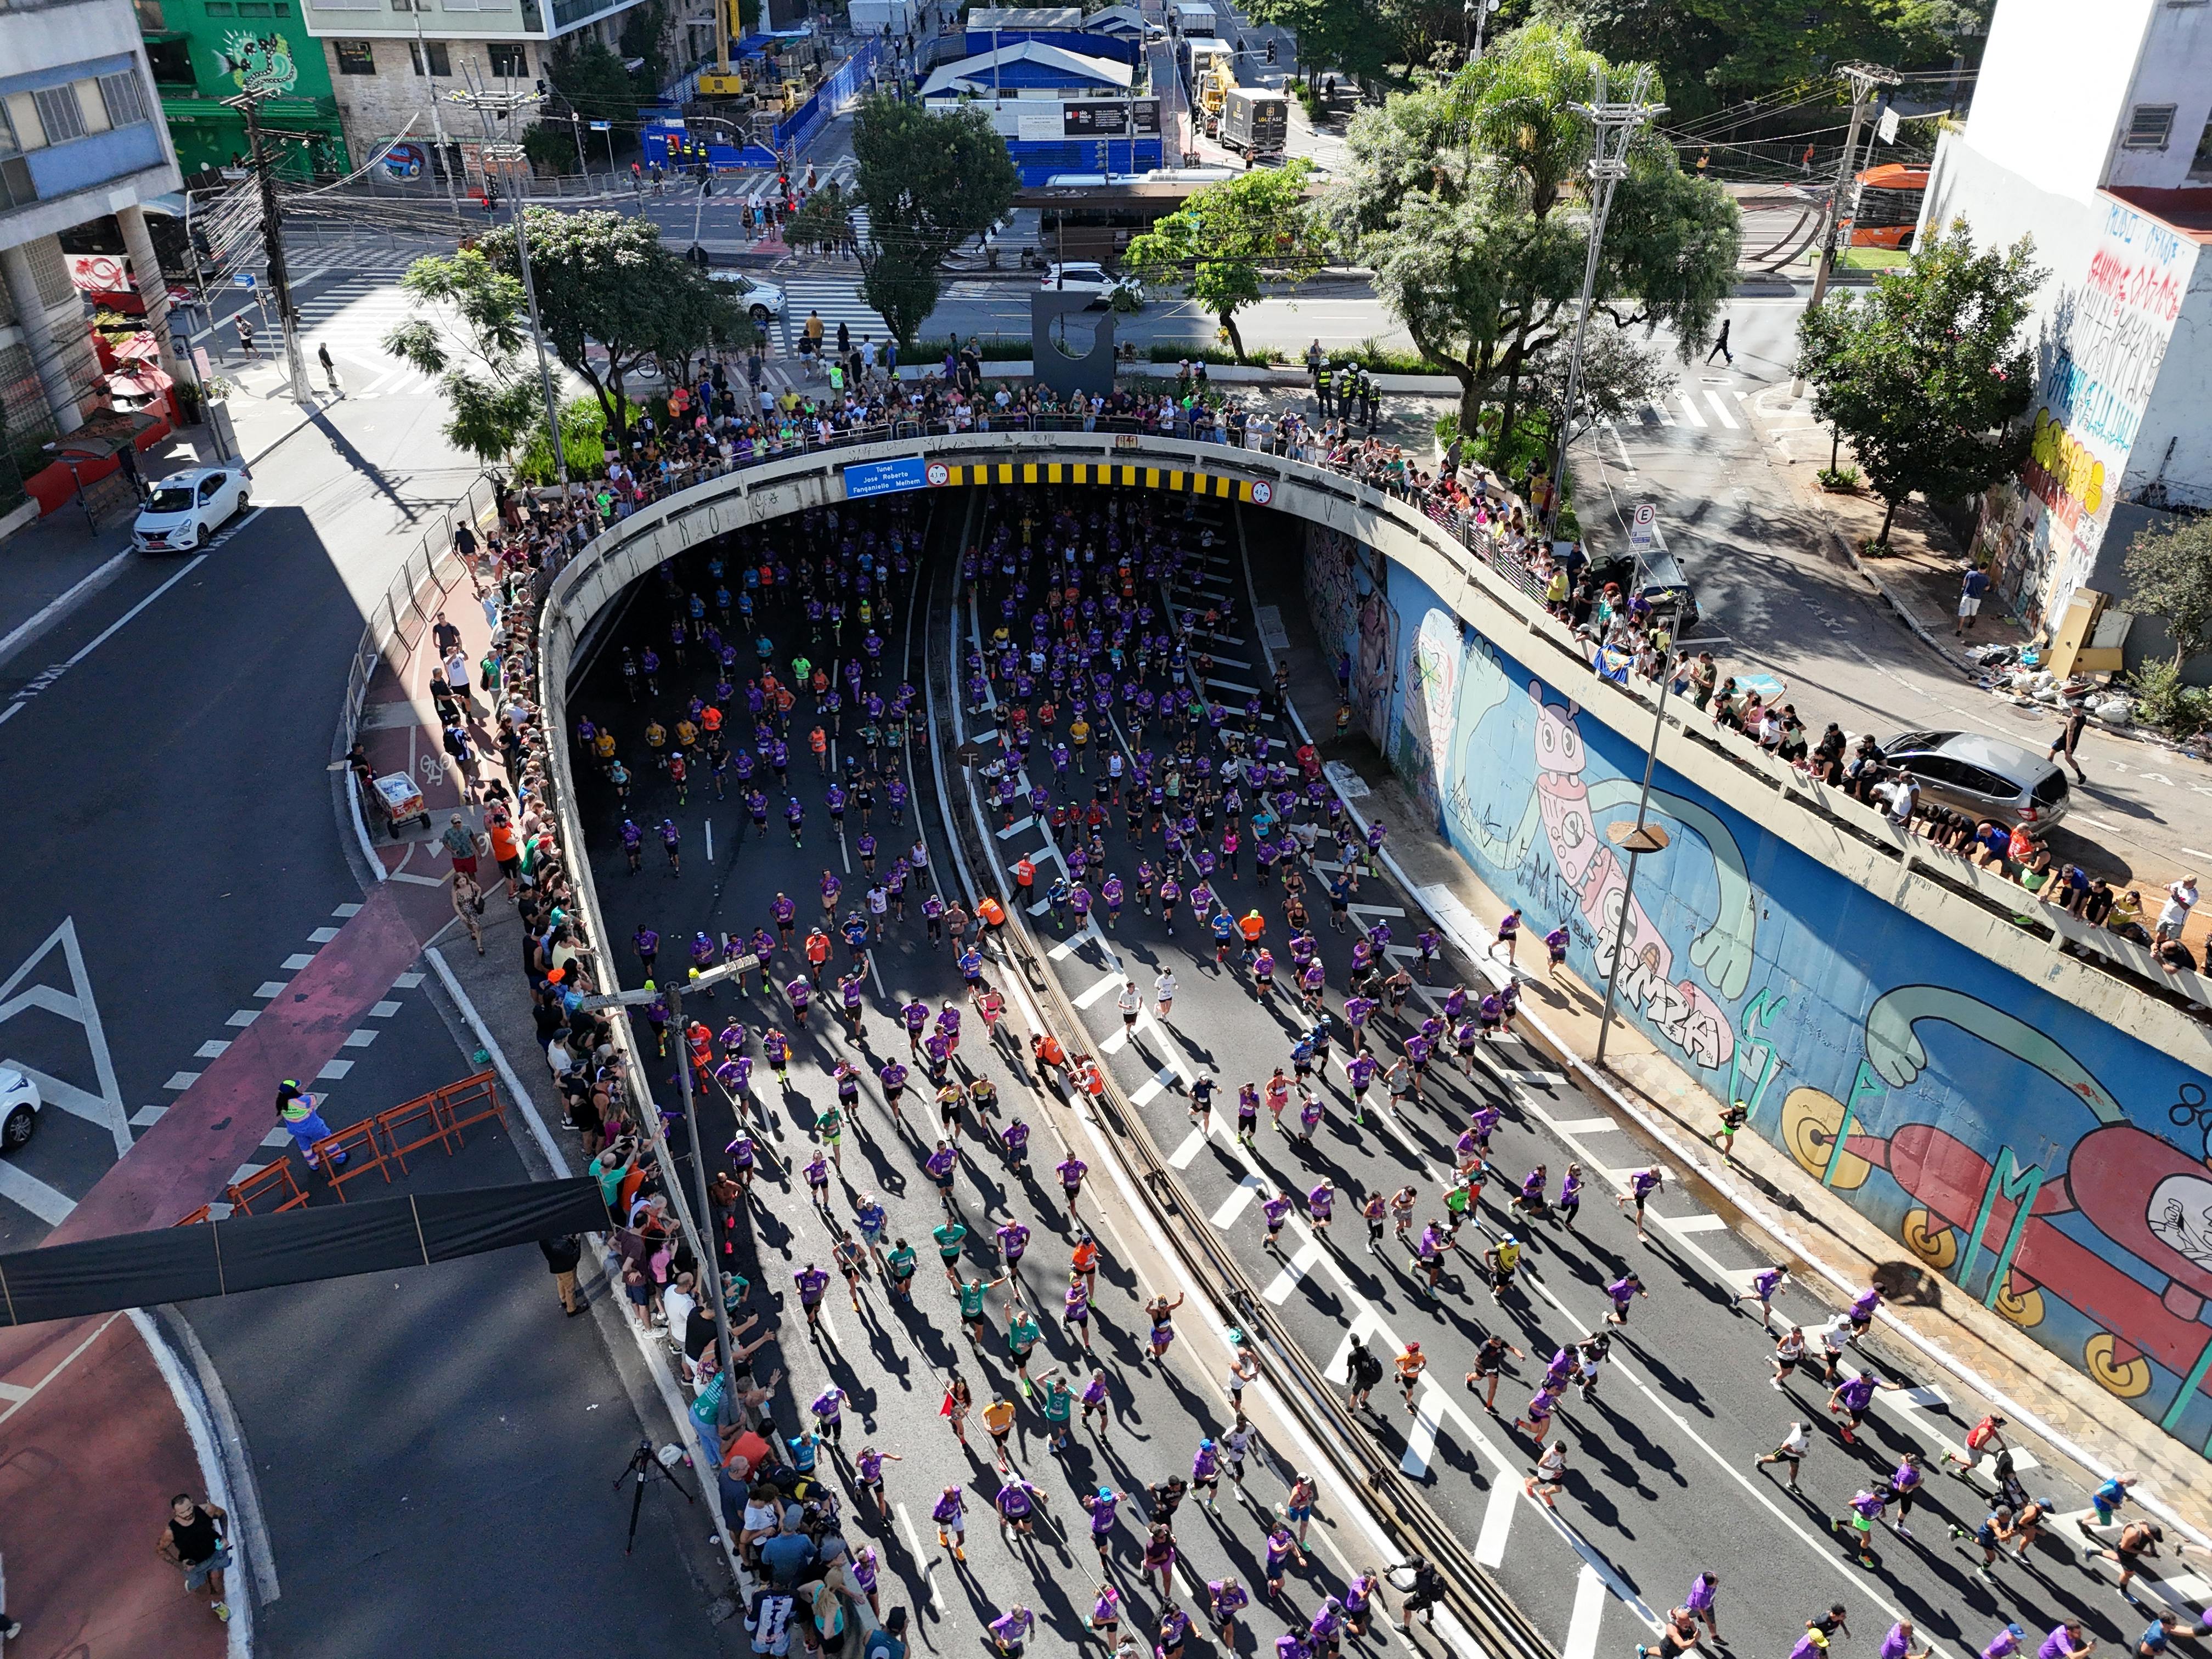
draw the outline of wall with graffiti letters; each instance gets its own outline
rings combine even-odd
[[[1979,537],[2000,604],[2033,625],[2059,614],[2094,566],[2115,501],[2148,480],[2148,460],[2134,454],[2198,259],[2197,243],[2111,196],[2099,197],[2102,226],[2083,270],[2058,273],[2063,285],[2051,315],[2045,368],[2037,387],[2032,454],[2016,482],[1990,491],[1985,499]]]
[[[1630,708],[1577,708],[1500,646],[1468,627],[1407,568],[1310,532],[1305,570],[1316,622],[1329,650],[1394,648],[1382,750],[1432,807],[1449,840],[1493,891],[1521,908],[1537,934],[1566,925],[1571,966],[1588,982],[1601,982],[1622,951],[1621,1008],[1716,1097],[1748,1103],[1752,1127],[1942,1273],[2126,1403],[2201,1451],[2212,1441],[2212,1176],[2206,1079],[2177,1060],[2019,977],[1802,854],[1750,815],[1661,768],[1653,806],[1674,838],[1667,854],[1642,864],[1632,902],[1604,827],[1634,812],[1644,761],[1639,741],[1609,724]],[[1370,629],[1373,605],[1389,625]]]

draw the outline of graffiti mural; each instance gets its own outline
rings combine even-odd
[[[289,42],[279,33],[258,33],[240,30],[224,35],[220,55],[221,72],[243,92],[289,95],[298,82],[299,72]]]
[[[1593,984],[1621,957],[1621,1009],[1717,1098],[1745,1101],[1754,1128],[1946,1276],[2134,1408],[2202,1450],[2212,1441],[2212,1108],[2197,1073],[1897,910],[1663,767],[1655,775],[1651,809],[1673,836],[1667,852],[1640,862],[1633,901],[1607,826],[1633,818],[1644,759],[1638,740],[1572,702],[1452,612],[1400,566],[1383,579],[1400,618],[1383,751],[1437,806],[1439,827],[1479,875],[1539,933],[1565,924],[1571,966]]]
[[[1387,751],[1392,729],[1391,712],[1396,672],[1399,617],[1388,593],[1389,574],[1386,562],[1364,544],[1323,526],[1309,524],[1305,568],[1310,608],[1332,653],[1348,653],[1352,659],[1351,696],[1355,726]]]
[[[1978,541],[1990,562],[1998,602],[2033,627],[2060,613],[2092,571],[2199,255],[2197,243],[2118,201],[2107,199],[2103,229],[2085,271],[2069,289],[2057,324],[2057,349],[2038,389],[2032,453],[2017,484],[1991,490],[1985,498]]]

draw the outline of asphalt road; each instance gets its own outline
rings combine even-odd
[[[1619,528],[1638,500],[1654,501],[1667,542],[1697,587],[1705,617],[1700,628],[1725,672],[1748,663],[1780,677],[1812,731],[1834,718],[1850,732],[1964,728],[2008,739],[2040,754],[2056,734],[2056,716],[1988,696],[1912,635],[1835,555],[1821,514],[1797,485],[1807,466],[1826,464],[1827,436],[1790,392],[1801,299],[1738,297],[1732,304],[1734,361],[1680,368],[1675,392],[1577,452],[1577,481],[1585,513]],[[2079,751],[2091,783],[2075,787],[2070,816],[2052,837],[2059,856],[2095,870],[2124,866],[2140,879],[2162,883],[2212,860],[2203,817],[2212,796],[2212,766],[2091,727]]]
[[[986,1126],[968,1114],[954,1199],[968,1228],[962,1270],[986,1280],[1002,1273],[992,1231],[1010,1218],[1033,1231],[1018,1278],[1044,1333],[1030,1376],[1096,1360],[1107,1373],[1114,1418],[1107,1435],[1083,1429],[1065,1452],[1049,1448],[1035,1405],[1022,1403],[1011,1453],[1017,1468],[1046,1491],[1048,1519],[1026,1544],[1000,1543],[989,1516],[998,1480],[978,1419],[965,1451],[937,1413],[950,1370],[963,1371],[981,1408],[996,1390],[1012,1389],[1001,1307],[1011,1284],[990,1291],[991,1328],[978,1351],[963,1340],[929,1231],[943,1214],[921,1161],[934,1143],[938,1112],[925,1088],[894,1124],[870,1075],[827,1191],[826,1210],[810,1206],[799,1168],[816,1152],[812,1117],[835,1095],[829,1069],[842,1059],[908,1058],[893,1009],[909,996],[968,1008],[950,951],[931,947],[916,909],[872,950],[861,1041],[832,1028],[818,1002],[807,1030],[796,1029],[780,991],[686,1006],[718,1031],[733,1016],[746,1025],[764,1150],[777,1166],[756,1182],[738,1244],[739,1267],[753,1284],[747,1306],[777,1338],[751,1360],[757,1375],[785,1374],[775,1409],[787,1435],[799,1431],[808,1403],[833,1382],[847,1390],[845,1458],[870,1443],[903,1459],[886,1468],[893,1516],[852,1533],[882,1558],[884,1607],[904,1601],[915,1613],[921,1651],[971,1651],[985,1622],[1019,1601],[1043,1617],[1054,1650],[1076,1648],[1102,1577],[1078,1498],[1104,1483],[1126,1495],[1112,1548],[1111,1580],[1125,1593],[1124,1626],[1150,1635],[1163,1603],[1137,1571],[1144,1486],[1188,1469],[1198,1437],[1230,1425],[1208,1337],[1187,1323],[1166,1366],[1146,1361],[1141,1303],[1153,1291],[1129,1267],[1132,1224],[1096,1155],[1079,1205],[1104,1247],[1090,1356],[1060,1320],[1073,1231],[1054,1170],[1064,1152],[1036,1108],[1012,1017],[994,1048],[968,1010],[955,1072],[994,1080],[1003,1122],[1021,1115],[1037,1130],[1023,1175],[977,1139]],[[784,830],[780,792],[767,838],[756,838],[738,803],[695,787],[686,805],[644,758],[641,732],[650,713],[672,725],[684,693],[710,689],[696,650],[690,672],[663,672],[660,698],[629,699],[618,669],[622,647],[665,643],[669,611],[650,580],[579,684],[570,708],[616,732],[623,757],[640,771],[630,813],[641,824],[672,817],[682,830],[683,870],[676,875],[650,836],[641,872],[629,872],[617,833],[621,814],[609,787],[583,766],[581,799],[607,934],[628,984],[642,976],[628,942],[641,922],[660,933],[663,973],[694,931],[764,927],[774,893],[787,891],[799,906],[801,935],[817,916],[824,866],[845,883],[841,917],[862,890],[855,819],[842,844],[825,820],[822,778],[804,754],[809,699],[801,699],[791,788],[808,810],[802,848]],[[1177,1518],[1182,1606],[1194,1610],[1199,1583],[1233,1571],[1257,1596],[1263,1517],[1286,1493],[1296,1448],[1273,1444],[1253,1454],[1246,1502],[1224,1491],[1218,1516],[1186,1504]],[[801,1321],[793,1275],[809,1263],[828,1264],[830,1220],[848,1227],[861,1193],[873,1192],[921,1257],[910,1308],[891,1304],[878,1278],[863,1283],[860,1311],[833,1285],[816,1338]],[[1381,1563],[1349,1517],[1326,1509],[1315,1522],[1313,1568],[1291,1575],[1280,1607],[1253,1609],[1237,1650],[1267,1650],[1292,1610],[1303,1620],[1355,1569]],[[950,857],[926,752],[915,753],[911,775],[922,812],[896,830],[876,815],[885,851],[926,834],[933,872],[947,880]],[[966,1491],[969,1528],[964,1563],[936,1545],[928,1510],[948,1483]],[[716,1170],[735,1121],[726,1094],[709,1087],[701,1133]],[[894,684],[904,665],[918,684],[924,640],[896,616],[884,680]],[[780,1085],[760,1056],[759,1036],[771,1022],[797,1039],[788,1084]],[[959,499],[933,495],[932,544],[942,554],[957,533]],[[702,548],[676,562],[681,586],[711,586]],[[793,951],[775,951],[771,976],[780,984],[800,969]],[[846,526],[881,524],[879,509],[847,508]],[[770,621],[787,653],[796,630]],[[635,1032],[650,1057],[654,1041],[642,1020]],[[726,728],[741,743],[750,733],[741,717]]]
[[[211,1056],[341,931],[362,899],[329,772],[332,733],[363,611],[449,493],[424,402],[344,405],[272,454],[257,472],[257,509],[197,559],[137,559],[0,668],[0,734],[13,783],[0,810],[11,854],[0,878],[0,1053],[68,1086],[27,1148],[0,1164],[0,1250],[34,1246],[102,1178]],[[261,1650],[272,1655],[356,1654],[392,1646],[450,1655],[511,1647],[520,1632],[609,1652],[641,1639],[661,1648],[716,1641],[688,1553],[706,1528],[657,1498],[635,1559],[620,1554],[627,1509],[611,1485],[641,1432],[637,1389],[590,1320],[562,1321],[540,1256],[526,1249],[395,1277],[329,1282],[185,1309],[237,1413],[282,1594],[259,1613]],[[327,1118],[338,1127],[476,1069],[416,963],[368,1014],[344,1076],[325,1083]],[[413,1182],[432,1188],[527,1178],[507,1135],[480,1128],[460,1157],[416,1163]],[[0,1516],[0,1548],[12,1564],[51,1548],[111,1549],[32,1498]],[[49,1625],[27,1607],[22,1652],[44,1659]],[[283,415],[256,404],[240,423],[267,436]]]
[[[1429,1100],[1394,1121],[1352,1126],[1340,1064],[1328,1079],[1325,1120],[1310,1144],[1273,1133],[1263,1114],[1254,1149],[1231,1139],[1236,1087],[1287,1064],[1295,1024],[1281,995],[1263,1006],[1233,956],[1224,967],[1186,909],[1175,939],[1132,902],[1111,937],[1067,936],[1058,971],[1169,1160],[1312,1358],[1338,1377],[1348,1335],[1366,1333],[1387,1361],[1405,1340],[1420,1340],[1431,1363],[1410,1415],[1387,1383],[1376,1390],[1371,1431],[1429,1486],[1432,1500],[1568,1655],[1613,1650],[1638,1638],[1645,1611],[1675,1605],[1701,1569],[1721,1573],[1723,1629],[1735,1651],[1785,1651],[1809,1617],[1840,1598],[1868,1642],[1902,1613],[1947,1652],[1979,1646],[2006,1618],[2045,1629],[2062,1613],[2081,1616],[2101,1639],[2131,1638],[2142,1620],[2079,1565],[2077,1538],[2042,1546],[2033,1568],[2005,1567],[1985,1586],[1947,1537],[1945,1518],[1978,1522],[1978,1495],[1938,1475],[1913,1520],[1914,1540],[1882,1537],[1876,1568],[1854,1566],[1828,1528],[1856,1490],[1887,1474],[1904,1449],[1936,1458],[1984,1408],[1884,1356],[1877,1373],[1913,1390],[1881,1395],[1860,1449],[1844,1447],[1829,1425],[1826,1389],[1801,1380],[1788,1398],[1769,1388],[1771,1339],[1733,1301],[1759,1256],[1716,1218],[1671,1192],[1654,1200],[1648,1245],[1608,1200],[1644,1154],[1604,1113],[1510,1043],[1484,1057],[1472,1081],[1435,1066]],[[1510,1228],[1530,1241],[1530,1269],[1499,1304],[1468,1257],[1449,1259],[1440,1298],[1421,1297],[1401,1245],[1368,1253],[1356,1209],[1360,1196],[1414,1183],[1423,1220],[1437,1213],[1455,1138],[1480,1100],[1504,1111],[1492,1156],[1497,1175],[1464,1241],[1470,1256]],[[1604,1328],[1609,1281],[1634,1267],[1648,1289],[1615,1338],[1596,1399],[1562,1407],[1571,1474],[1556,1516],[1538,1512],[1519,1490],[1535,1443],[1510,1425],[1556,1346]],[[1589,1173],[1593,1190],[1576,1236],[1510,1215],[1505,1204],[1523,1173],[1544,1162],[1553,1196],[1571,1158]],[[1323,1243],[1295,1220],[1271,1254],[1255,1200],[1269,1189],[1299,1193],[1326,1175],[1340,1192],[1334,1233]],[[1176,605],[1251,604],[1230,507],[1208,502],[1224,551],[1198,562]],[[1482,1336],[1493,1329],[1520,1347],[1492,1421],[1460,1382]],[[1182,987],[1169,1023],[1147,1014],[1126,1042],[1113,998],[1126,972],[1149,995],[1159,964],[1172,965]],[[1801,1498],[1751,1465],[1796,1418],[1817,1419]],[[1222,693],[1242,703],[1236,681],[1264,684],[1265,662],[1241,618],[1216,646]],[[1401,951],[1419,925],[1407,896],[1366,878],[1353,916],[1388,922]],[[1267,538],[1250,581],[1271,595],[1296,591],[1297,559]],[[1257,902],[1279,948],[1285,934],[1278,893],[1255,893],[1250,874],[1225,888],[1237,913]],[[1222,1086],[1210,1136],[1196,1133],[1186,1105],[1188,1079],[1203,1073]],[[2038,1468],[2028,1482],[2066,1511],[2087,1503],[2069,1471]],[[1351,937],[1321,932],[1334,1007],[1341,993]],[[994,837],[1007,866],[1026,852],[1053,871],[1034,827]],[[1834,1310],[1796,1289],[1777,1309],[1810,1330]],[[1125,878],[1141,849],[1125,843],[1117,817],[1108,860]],[[1282,605],[1294,648],[1315,649],[1293,605]],[[1466,964],[1447,961],[1436,969],[1437,991],[1468,978]],[[931,618],[950,650],[956,617]],[[1386,1058],[1403,1029],[1384,1024]]]

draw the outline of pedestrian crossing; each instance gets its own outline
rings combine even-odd
[[[865,336],[872,336],[879,344],[891,336],[885,320],[860,296],[857,277],[794,276],[782,281],[794,343],[803,333],[809,312],[818,313],[824,325],[825,337],[834,349],[836,329],[841,321],[846,325],[856,343]]]
[[[364,273],[343,277],[298,302],[303,349],[312,360],[319,346],[326,344],[339,364],[342,382],[349,397],[421,395],[435,390],[434,380],[385,350],[382,341],[392,329],[422,313],[424,308],[391,277]]]

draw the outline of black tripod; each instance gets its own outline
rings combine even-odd
[[[651,1439],[642,1439],[614,1485],[618,1491],[624,1480],[635,1477],[625,1547],[625,1557],[633,1553],[644,1492],[649,1475],[657,1475],[684,1497],[688,1505],[695,1501],[692,1496],[657,1457]]]

